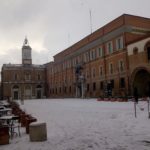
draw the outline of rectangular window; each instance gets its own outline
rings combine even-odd
[[[39,73],[37,76],[38,80],[41,80],[41,75]]]
[[[89,90],[89,84],[87,84],[87,93]]]
[[[77,63],[78,65],[81,61],[80,56],[77,57],[77,62],[79,63]]]
[[[90,60],[94,60],[96,57],[96,53],[94,49],[90,51]]]
[[[95,48],[93,51],[92,49],[93,55],[93,60],[97,59],[96,58],[96,53]]]
[[[113,45],[112,41],[110,42],[108,42],[107,45],[107,50],[108,54],[114,53],[113,52]]]
[[[55,89],[56,91],[56,95],[57,93],[57,88]]]
[[[90,52],[87,52],[86,55],[86,61],[89,62],[90,58]]]
[[[116,48],[117,50],[122,49],[123,49],[123,37],[120,37],[116,39]]]
[[[92,77],[95,78],[95,68],[93,68],[92,71]]]
[[[71,93],[71,85],[69,88],[69,93]]]
[[[89,71],[86,71],[86,78],[89,78]]]
[[[101,65],[99,68],[99,76],[101,77],[103,74],[103,67]]]
[[[114,80],[110,80],[112,90],[114,87]]]
[[[112,74],[113,74],[113,66],[111,62],[109,65],[109,73]]]
[[[78,59],[78,58],[77,56],[75,63],[76,66],[79,62]]]
[[[121,73],[124,69],[124,64],[122,60],[120,60],[119,63],[119,70]]]
[[[18,74],[15,74],[14,76],[14,80],[18,80]]]
[[[93,60],[94,58],[94,52],[92,51],[90,51],[90,60]]]
[[[84,55],[84,61],[86,64],[87,61],[86,56],[86,52]]]
[[[97,90],[96,89],[96,83],[94,81],[93,86],[93,91]]]
[[[100,90],[103,90],[104,85],[102,80],[100,83]]]
[[[31,80],[31,76],[28,72],[26,75],[25,73],[25,80],[27,81]]]
[[[98,50],[98,56],[101,57],[103,56],[103,51],[102,47],[99,47]]]
[[[94,52],[90,51],[90,60],[93,60],[93,53]]]
[[[67,87],[64,87],[64,93],[67,93]]]
[[[120,88],[125,88],[125,78],[120,78]]]

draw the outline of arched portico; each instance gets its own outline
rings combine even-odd
[[[42,90],[43,92],[42,87],[41,85],[37,85],[36,90],[36,98],[40,99],[41,97],[42,99]]]
[[[132,94],[133,92],[133,88],[137,87],[136,88],[138,89],[138,93],[140,97],[146,96],[148,95],[148,91],[150,91],[150,72],[147,68],[143,67],[138,67],[140,68],[136,68],[133,72],[131,76],[131,84]]]
[[[148,62],[150,62],[150,41],[149,41],[145,44],[144,49],[146,51],[147,55]]]
[[[12,88],[12,98],[15,100],[19,99],[19,86],[18,85],[14,85]]]
[[[24,95],[25,99],[30,99],[32,94],[32,89],[30,85],[26,85],[24,89]]]

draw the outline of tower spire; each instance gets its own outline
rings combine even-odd
[[[27,37],[26,35],[25,38],[23,45],[26,46],[30,45],[29,44]]]
[[[29,45],[29,43],[27,37],[25,37],[24,42],[22,48],[22,64],[25,65],[31,65],[32,63],[32,54],[31,53],[32,49]]]

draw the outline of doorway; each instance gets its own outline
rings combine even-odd
[[[18,85],[14,85],[12,89],[13,93],[13,96],[12,96],[14,100],[18,100],[19,98],[19,86]]]
[[[42,86],[40,85],[39,84],[36,88],[36,95],[37,99],[41,99],[42,97]]]
[[[132,88],[135,88],[136,87],[138,91],[138,93],[140,97],[147,96],[149,91],[150,85],[150,73],[147,71],[143,69],[142,69],[138,71],[135,75],[133,82]]]

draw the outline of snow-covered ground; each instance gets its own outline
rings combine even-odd
[[[0,146],[0,150],[150,150],[150,119],[148,119],[147,108],[146,102],[140,102],[140,107],[146,107],[142,112],[138,107],[137,112],[137,118],[134,117],[134,107],[133,102],[99,102],[94,99],[51,99],[49,100],[29,100],[25,101],[21,107],[38,119],[38,121],[42,121],[46,122],[47,126],[47,133],[48,139],[44,142],[30,142],[29,137],[25,132],[24,127],[22,130],[22,134],[21,138],[19,137],[13,138],[8,145]]]

